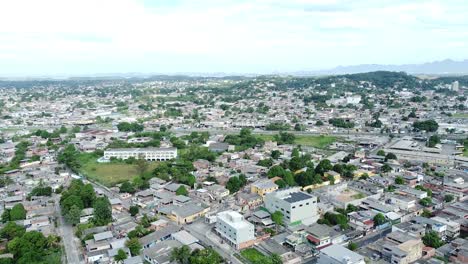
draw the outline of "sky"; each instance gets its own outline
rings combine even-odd
[[[214,72],[237,73],[271,73],[329,69],[340,65],[421,63],[446,59],[460,60],[468,59],[468,1],[463,0],[268,0],[41,0],[0,0],[0,76],[28,76],[47,75],[51,76],[141,72],[146,73],[203,73]]]

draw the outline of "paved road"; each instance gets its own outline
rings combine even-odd
[[[60,200],[58,194],[55,199],[55,204],[58,221],[59,230],[59,234],[61,235],[65,250],[66,256],[66,263],[71,264],[77,264],[86,263],[81,259],[80,252],[80,247],[74,234],[74,231],[72,226],[66,223],[61,213],[61,209],[59,203]]]
[[[220,238],[215,234],[211,230],[211,226],[203,222],[200,218],[199,220],[189,225],[185,225],[184,228],[188,231],[195,237],[200,240],[201,243],[206,246],[210,246],[214,248],[224,259],[232,263],[237,264],[243,264],[242,262],[232,255],[236,252],[230,247],[230,246],[224,243],[222,245]]]

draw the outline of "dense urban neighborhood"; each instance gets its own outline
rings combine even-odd
[[[468,76],[415,76],[400,72],[379,71],[366,73],[312,77],[284,76],[227,77],[155,76],[144,78],[72,78],[64,80],[0,80],[0,264],[28,263],[219,264],[285,264],[308,263],[312,264],[417,263],[421,264],[468,263]]]

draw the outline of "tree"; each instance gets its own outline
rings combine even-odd
[[[22,220],[26,219],[26,211],[24,207],[21,203],[14,205],[10,212],[10,221]]]
[[[6,223],[6,222],[10,221],[10,211],[12,210],[8,209],[5,209],[4,212],[3,212],[1,217],[2,223]]]
[[[147,169],[149,165],[148,164],[148,163],[143,157],[139,157],[136,162],[136,166],[138,174],[138,175],[142,175]]]
[[[176,195],[181,195],[188,196],[188,192],[184,185],[181,185],[176,191]]]
[[[119,131],[128,132],[139,132],[143,131],[144,127],[144,126],[135,122],[133,123],[126,122],[122,122],[118,124],[117,127]]]
[[[7,245],[8,251],[14,255],[16,261],[15,263],[25,264],[26,263],[47,263],[47,256],[53,253],[54,248],[57,249],[57,243],[51,243],[55,238],[51,239],[47,239],[43,234],[37,231],[25,232],[21,237],[16,237],[9,241]]]
[[[120,249],[119,249],[116,256],[114,258],[115,261],[120,262],[126,259],[127,259],[127,255],[124,250]]]
[[[428,210],[424,208],[422,213],[421,216],[428,218],[432,216],[432,213]]]
[[[348,245],[348,249],[352,251],[355,251],[358,247],[359,246],[355,243],[354,242],[350,242]]]
[[[444,197],[444,201],[448,203],[452,202],[454,200],[454,196],[450,194],[446,194]]]
[[[385,161],[390,160],[396,160],[397,158],[397,156],[393,153],[389,152],[391,153],[388,153],[385,157]]]
[[[71,207],[65,215],[65,220],[69,223],[73,225],[80,223],[81,209],[75,205],[72,205]]]
[[[332,170],[333,166],[330,161],[331,160],[325,159],[323,160],[321,160],[317,166],[316,165],[315,172],[318,174],[322,175],[326,172]]]
[[[421,205],[426,207],[432,204],[432,199],[428,197],[421,199],[419,202]]]
[[[430,232],[426,232],[426,234],[422,237],[423,243],[427,246],[435,248],[438,248],[444,244],[444,243],[442,240],[435,231],[428,231]]]
[[[435,132],[437,131],[439,126],[437,122],[434,120],[426,120],[424,121],[415,121],[413,124],[413,128],[417,131],[423,131],[423,130],[427,132]]]
[[[94,208],[94,215],[93,220],[96,225],[105,225],[112,221],[112,210],[111,205],[107,197],[100,197],[95,200],[93,208]]]
[[[230,191],[230,194],[233,194],[240,190],[241,186],[241,183],[238,177],[237,176],[233,176],[232,178],[231,176],[226,184],[226,188]]]
[[[132,256],[136,256],[139,255],[142,248],[142,247],[138,239],[139,238],[131,238],[131,239],[126,241],[126,245],[130,251],[130,252]]]
[[[279,179],[275,181],[275,185],[276,183],[280,189],[287,187],[287,186],[286,182],[282,179]]]
[[[431,135],[426,145],[428,147],[432,148],[436,146],[438,144],[440,144],[441,140],[440,142],[440,137],[437,135]]]
[[[276,166],[271,167],[267,173],[268,178],[271,178],[279,176],[280,177],[284,177],[282,176],[286,173],[285,172],[284,168],[278,165],[274,165]]]
[[[129,210],[129,214],[130,212],[131,216],[134,216],[138,214],[139,212],[139,207],[137,206],[130,206]]]
[[[136,191],[133,185],[128,181],[126,181],[122,183],[119,189],[119,192],[122,193],[132,193],[132,195]]]
[[[281,152],[278,150],[273,150],[271,153],[271,158],[276,160],[281,156]]]
[[[274,140],[280,145],[287,144],[293,144],[295,140],[295,135],[291,133],[284,132],[280,132],[280,133],[274,136]]]
[[[381,149],[377,152],[378,157],[379,156],[385,156],[385,151]]]
[[[190,249],[187,245],[185,245],[179,248],[175,248],[172,250],[170,259],[171,261],[175,261],[182,264],[187,264],[191,263],[189,262],[191,250]]]
[[[285,173],[283,177],[283,179],[289,187],[290,186],[295,186],[296,184],[295,180],[294,179],[293,174],[289,171],[285,171]]]
[[[84,185],[79,192],[79,197],[80,195],[82,202],[83,200],[83,206],[86,208],[91,207],[96,198],[96,194],[94,189],[92,185],[88,183],[89,184]]]
[[[392,167],[387,164],[384,164],[381,168],[382,173],[387,173],[392,171]]]
[[[62,210],[65,215],[67,214],[71,207],[75,205],[76,206],[80,209],[83,209],[84,207],[83,201],[82,200],[79,196],[75,195],[70,195],[64,199],[61,203]],[[62,199],[64,197],[66,197],[62,195]]]
[[[395,184],[397,184],[401,185],[405,183],[403,178],[401,176],[397,176],[395,179]]]
[[[190,257],[190,264],[220,264],[224,262],[223,258],[213,249],[211,248],[207,248],[202,250],[195,249],[192,253]]]
[[[374,223],[374,226],[379,226],[387,222],[387,221],[384,215],[380,213],[379,213],[375,215],[373,219]]]
[[[283,216],[282,212],[278,211],[275,211],[272,215],[271,213],[271,217],[276,226],[276,234],[278,231],[278,227],[283,224]]]
[[[79,153],[73,144],[68,144],[64,149],[64,150],[60,152],[57,158],[58,162],[64,164],[74,172],[77,172],[81,165],[78,159]]]
[[[5,239],[10,240],[16,237],[20,237],[25,233],[26,229],[22,226],[18,225],[14,222],[8,222],[0,231],[0,237]]]

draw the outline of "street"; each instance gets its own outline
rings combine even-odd
[[[211,226],[205,223],[202,218],[195,222],[189,225],[185,225],[184,228],[188,231],[195,237],[200,240],[200,243],[205,246],[210,246],[214,248],[223,258],[231,263],[239,264],[243,264],[242,262],[232,255],[236,252],[228,244],[220,242],[223,241],[215,234],[211,231]]]
[[[58,195],[55,198],[55,204],[57,216],[58,221],[59,233],[62,239],[65,250],[66,258],[66,263],[72,264],[76,264],[85,263],[81,258],[80,253],[80,249],[79,251],[80,246],[77,241],[78,240],[75,236],[73,226],[66,223],[61,213],[61,209],[59,203],[60,199]]]

